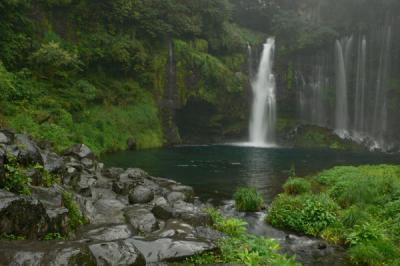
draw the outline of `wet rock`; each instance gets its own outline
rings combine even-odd
[[[96,265],[96,260],[88,248],[86,246],[74,247],[69,247],[58,249],[50,253],[46,256],[48,261],[50,261],[49,265],[52,266],[92,266]]]
[[[169,203],[173,203],[177,201],[185,201],[187,197],[186,196],[184,193],[180,192],[171,192],[167,195],[167,199]]]
[[[94,159],[95,157],[93,153],[90,149],[89,147],[88,147],[84,144],[76,144],[64,152],[64,155],[71,156],[72,156],[78,159],[83,159],[85,158]]]
[[[97,265],[100,266],[123,266],[127,265],[132,266],[145,266],[146,262],[143,256],[137,248],[129,242],[109,242],[91,245],[88,247],[96,259]]]
[[[48,188],[37,186],[31,186],[31,190],[33,198],[39,199],[42,204],[46,207],[50,208],[54,208],[61,207],[62,205],[62,193],[65,191],[64,188],[59,185],[52,185],[54,186]]]
[[[156,205],[152,208],[151,212],[154,214],[156,218],[160,219],[165,220],[169,219],[173,217],[173,210],[169,205],[165,204],[159,204],[161,205]]]
[[[9,144],[11,142],[9,138],[2,132],[0,132],[0,144]]]
[[[198,226],[200,227],[196,227],[195,232],[196,237],[201,239],[205,239],[213,241],[216,241],[226,236],[222,233],[211,228],[207,226]]]
[[[90,199],[79,198],[78,201],[80,204],[84,213],[89,219],[91,224],[119,224],[124,223],[125,220],[123,210],[127,206],[120,201],[116,199],[101,199],[94,201]]]
[[[154,195],[153,191],[149,188],[144,186],[137,186],[130,192],[129,197],[129,201],[131,204],[142,203],[147,203],[153,200],[154,199]]]
[[[158,229],[159,227],[156,219],[154,215],[149,210],[142,208],[138,209],[134,208],[129,208],[125,213],[125,215],[128,221],[132,226],[135,229],[141,232],[144,232],[149,233],[154,231]]]
[[[7,129],[4,129],[0,130],[0,144],[10,144],[14,142],[15,134],[13,131]]]
[[[48,226],[47,230],[50,232],[58,232],[63,234],[68,232],[68,216],[69,212],[68,209],[64,208],[55,208],[53,209],[46,209],[46,213],[49,219],[48,222]]]
[[[129,168],[123,172],[120,176],[120,179],[128,178],[132,179],[145,178],[149,176],[144,170],[137,168]]]
[[[193,255],[198,254],[215,249],[215,246],[211,243],[203,241],[175,240],[171,238],[162,238],[154,240],[147,240],[143,238],[131,238],[124,241],[126,243],[130,243],[138,249],[144,256],[148,264],[161,261],[176,261]]]
[[[133,181],[129,180],[125,181],[122,181],[124,182],[118,181],[114,181],[112,184],[112,190],[116,193],[122,195],[128,195],[131,190],[135,187],[135,183]]]
[[[48,217],[45,209],[42,203],[31,198],[18,196],[12,193],[7,192],[3,190],[0,190],[0,232],[10,234],[26,236],[27,238],[36,239],[43,237],[47,233],[48,223]]]
[[[75,181],[73,183],[73,187],[75,191],[84,196],[89,197],[92,195],[91,187],[95,185],[96,184],[96,180],[92,175],[82,174],[81,174],[79,178]]]
[[[90,230],[83,235],[84,238],[87,238],[95,240],[106,241],[113,241],[117,240],[126,239],[132,236],[132,233],[128,226],[124,224],[120,224],[122,225],[112,225],[104,226]]]
[[[177,239],[195,239],[195,233],[194,228],[190,225],[179,220],[174,220],[172,219],[167,221],[163,229],[156,233],[159,238],[163,238],[167,237]]]
[[[176,184],[171,186],[170,189],[175,192],[183,192],[181,193],[185,194],[186,198],[190,198],[194,196],[194,191],[192,187],[188,186],[180,185]]]
[[[47,151],[43,151],[45,152],[42,152],[42,156],[44,164],[44,169],[51,173],[55,173],[58,174],[62,173],[65,169],[65,166],[63,158],[59,156],[55,153]]]
[[[103,175],[108,178],[117,180],[119,177],[124,171],[124,169],[122,168],[111,167],[103,170]]]
[[[199,208],[193,204],[182,201],[178,201],[173,204],[173,215],[175,218],[179,218],[192,225],[197,226],[201,226],[210,225],[212,224],[212,220],[210,215],[206,213]]]
[[[15,254],[11,261],[10,265],[14,266],[21,265],[37,266],[42,265],[42,261],[45,254],[44,252],[24,251],[20,251]]]
[[[37,163],[41,165],[43,165],[43,159],[39,148],[27,135],[23,134],[17,134],[16,137],[15,141],[19,151],[18,157],[18,161],[21,163],[28,165],[29,164],[33,164]]]
[[[127,143],[127,149],[130,150],[136,150],[136,145],[137,147],[136,141],[132,138],[128,138]]]

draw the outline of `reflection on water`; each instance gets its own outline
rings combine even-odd
[[[255,186],[263,195],[268,203],[281,191],[282,185],[285,181],[292,167],[296,170],[296,174],[300,176],[308,175],[336,165],[350,165],[388,163],[399,163],[400,156],[377,153],[365,153],[309,149],[259,148],[219,145],[210,146],[186,146],[170,148],[139,151],[129,151],[110,154],[102,158],[107,166],[128,167],[141,167],[152,175],[173,179],[187,185],[193,186],[197,194],[204,199],[211,198],[218,201],[230,198],[238,186]]]

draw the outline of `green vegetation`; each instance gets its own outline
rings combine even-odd
[[[346,246],[352,263],[356,265],[397,265],[400,254],[400,236],[399,232],[400,226],[400,166],[380,165],[376,166],[362,166],[358,167],[348,166],[336,167],[322,172],[306,180],[301,180],[301,183],[308,182],[307,191],[293,193],[293,178],[285,186],[285,194],[281,194],[274,200],[268,213],[267,220],[272,225],[320,237],[334,244],[341,244]]]
[[[30,195],[31,193],[30,184],[31,186],[32,179],[25,174],[25,168],[18,163],[16,158],[10,154],[7,155],[7,160],[4,166],[5,172],[5,178],[0,180],[0,188],[3,188],[8,191],[23,195]]]
[[[17,236],[13,234],[9,234],[3,233],[0,235],[0,240],[16,241],[17,240],[26,240],[26,237],[24,236]]]
[[[289,178],[287,182],[284,184],[283,188],[285,193],[291,195],[297,195],[310,192],[311,190],[311,185],[309,181],[305,179],[301,178]]]
[[[66,240],[66,238],[59,233],[49,233],[45,235],[43,239],[43,240],[47,241],[54,240]]]
[[[217,251],[207,253],[199,255],[186,259],[184,265],[206,265],[220,263],[234,263],[243,264],[251,266],[276,265],[298,265],[294,260],[278,253],[279,249],[279,244],[274,240],[256,236],[245,233],[246,229],[245,227],[246,223],[237,218],[225,218],[217,211],[213,209],[208,210],[212,217],[214,222],[214,228],[228,235],[217,242],[218,247]]]
[[[87,221],[81,212],[77,204],[74,200],[72,194],[68,192],[64,192],[62,196],[64,205],[68,210],[68,226],[71,231],[75,231],[79,226],[84,224],[88,222]]]
[[[239,211],[253,212],[261,210],[264,204],[264,201],[262,195],[254,188],[246,187],[242,187],[244,188],[240,188],[234,193],[235,205],[236,209]]]

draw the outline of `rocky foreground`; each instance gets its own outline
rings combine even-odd
[[[31,192],[29,196],[21,195],[0,189],[0,236],[22,236],[25,240],[14,241],[0,240],[0,265],[163,265],[168,262],[181,260],[189,256],[214,249],[216,240],[222,237],[222,234],[210,228],[212,222],[210,216],[202,210],[206,207],[194,195],[192,188],[167,179],[150,176],[141,169],[104,168],[103,164],[98,162],[89,148],[82,144],[73,146],[60,156],[44,145],[39,146],[26,135],[18,134],[8,130],[0,130],[0,184],[4,184],[11,171],[7,164],[13,157],[24,170],[23,175],[30,178],[29,188]],[[72,211],[66,207],[65,195],[68,191],[88,222],[71,233],[69,226]],[[69,235],[68,240],[59,240],[43,241],[50,234]],[[47,187],[43,184],[48,174],[59,177],[58,182]]]

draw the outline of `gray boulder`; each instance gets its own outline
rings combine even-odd
[[[129,202],[132,204],[141,203],[141,204],[150,202],[151,201],[154,199],[154,195],[153,191],[149,188],[145,186],[137,186],[130,192],[129,197]]]
[[[108,242],[90,245],[89,248],[91,252],[95,258],[98,266],[145,266],[146,262],[143,256],[139,250],[133,245],[129,242]]]
[[[144,256],[148,264],[163,261],[177,261],[187,257],[191,256],[215,249],[215,245],[209,242],[205,241],[179,240],[175,240],[171,238],[162,238],[154,240],[147,240],[143,238],[131,238],[123,241],[126,243],[129,243],[137,248]]]
[[[113,241],[117,240],[126,239],[132,236],[132,232],[131,231],[126,224],[121,224],[119,225],[103,226],[93,229],[90,230],[83,234],[83,238],[88,238],[93,240],[108,241]]]
[[[122,168],[111,167],[103,170],[102,172],[104,176],[110,179],[114,179],[115,180],[119,179],[119,177],[124,171],[124,169]]]
[[[23,134],[17,134],[15,140],[15,142],[19,150],[18,159],[19,162],[27,165],[30,164],[38,163],[43,166],[43,159],[39,148],[27,135]]]
[[[81,159],[85,158],[94,159],[95,157],[93,153],[90,149],[89,147],[88,147],[84,144],[77,144],[67,149],[64,153],[64,155],[71,156],[81,160]]]
[[[154,215],[149,210],[142,208],[137,209],[135,208],[131,208],[127,210],[126,209],[125,216],[127,219],[127,221],[131,224],[133,228],[141,232],[149,233],[154,231],[158,229],[159,228],[158,223]]]
[[[172,191],[174,192],[170,192],[167,196],[167,199],[169,203],[173,203],[179,201],[184,201],[188,198],[187,197],[183,192],[178,192]]]
[[[49,220],[43,204],[38,201],[28,197],[21,197],[3,190],[0,190],[0,232],[10,234],[25,236],[30,239],[37,239],[43,237],[47,232]]]
[[[44,168],[49,172],[58,174],[64,172],[65,168],[65,164],[63,158],[59,156],[55,153],[48,151],[44,151],[43,153],[42,151],[42,156],[44,164]]]
[[[1,129],[3,130],[0,130],[0,144],[10,144],[14,142],[15,133],[13,131],[5,129]]]

